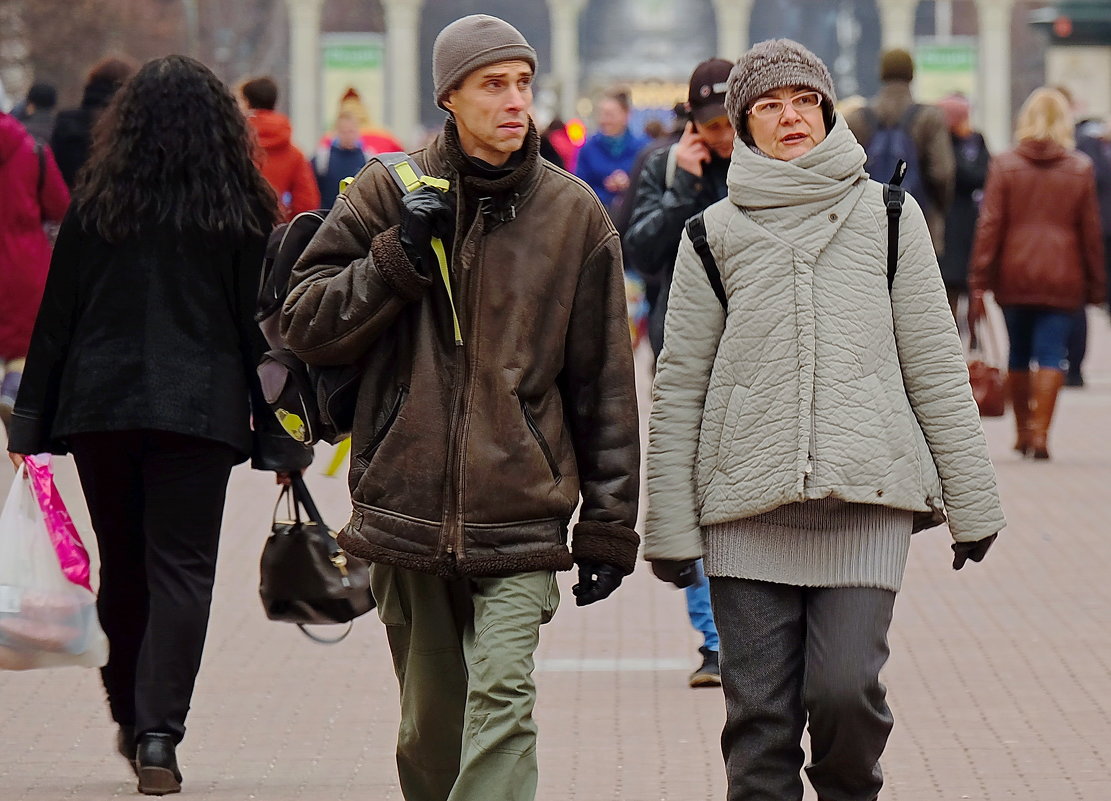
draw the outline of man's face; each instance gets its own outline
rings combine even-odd
[[[532,107],[533,68],[525,61],[507,61],[484,67],[469,74],[458,89],[452,90],[444,101],[444,106],[454,115],[463,149],[467,154],[497,166],[504,164],[510,155],[522,147],[529,128],[529,113]]]
[[[724,159],[729,159],[733,151],[735,133],[733,127],[726,116],[719,116],[705,122],[695,124],[696,129],[708,148],[717,156]]]
[[[597,112],[597,122],[599,131],[605,135],[614,137],[622,135],[628,126],[629,115],[618,101],[611,98],[605,98],[599,102]]]
[[[336,125],[336,140],[340,147],[346,149],[353,149],[358,145],[359,139],[359,128],[358,123],[353,117],[343,116],[338,118]]]

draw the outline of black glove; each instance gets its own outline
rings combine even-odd
[[[580,563],[578,572],[579,582],[572,587],[572,591],[576,598],[576,606],[584,606],[606,598],[621,585],[624,575],[619,568],[608,564],[585,561]]]
[[[412,265],[425,273],[429,272],[422,265],[430,251],[430,242],[433,237],[438,237],[444,241],[445,247],[450,252],[450,239],[454,230],[456,213],[454,193],[444,191],[428,186],[423,186],[402,196],[402,204],[399,237],[403,248]]]
[[[693,585],[698,581],[697,560],[653,560],[651,564],[651,569],[654,575],[661,580],[673,584],[680,590]]]
[[[954,542],[951,547],[954,553],[953,570],[960,570],[968,560],[979,562],[983,559],[998,535],[993,534],[980,540],[965,542]]]

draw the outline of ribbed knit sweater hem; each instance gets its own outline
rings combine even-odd
[[[900,588],[909,549],[913,512],[880,506],[850,503],[833,498],[786,505],[763,514],[704,527],[704,568],[707,576],[739,578],[800,586],[831,587],[874,587],[897,592]]]

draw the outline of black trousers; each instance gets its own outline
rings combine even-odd
[[[879,673],[889,654],[887,639],[896,594],[890,590],[858,587],[803,587],[733,578],[711,577],[710,586],[714,616],[719,628],[721,672],[726,704],[726,722],[721,740],[728,778],[727,801],[802,801],[803,789],[800,773],[804,756],[800,743],[805,725],[809,729],[812,761],[805,771],[819,798],[825,801],[875,801],[883,784],[879,761],[893,724]]]
[[[185,731],[185,721],[201,659],[209,617],[220,529],[228,478],[239,456],[231,446],[205,439],[160,431],[127,431],[78,434],[70,440],[101,556],[98,608],[101,624],[110,643],[110,656],[101,672],[113,719],[120,725],[135,726],[136,736],[150,732],[167,733],[180,743]]]

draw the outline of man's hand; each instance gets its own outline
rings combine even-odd
[[[13,452],[9,452],[8,455],[10,460],[14,466],[17,471],[23,464],[26,457],[22,454],[15,453]]]
[[[406,255],[416,268],[422,269],[422,255],[429,252],[431,240],[434,236],[448,241],[454,230],[456,213],[454,194],[428,186],[423,186],[402,196],[402,204],[399,236]],[[449,242],[445,240],[445,246],[450,246]]]
[[[677,144],[675,153],[676,165],[687,172],[700,177],[703,173],[703,164],[709,162],[711,157],[710,150],[701,136],[695,129],[693,122],[688,122]]]
[[[954,542],[951,547],[954,553],[953,570],[960,570],[968,560],[980,563],[997,537],[996,533],[979,540],[966,542]]]
[[[603,184],[604,188],[608,191],[617,194],[625,192],[629,187],[630,183],[628,174],[622,170],[616,170],[604,179]]]
[[[651,569],[654,575],[661,580],[672,584],[681,590],[697,583],[698,577],[697,560],[653,560],[651,564]]]
[[[579,582],[572,587],[572,592],[576,598],[576,606],[584,606],[606,598],[621,584],[624,575],[620,569],[609,564],[584,561],[579,564],[578,572]]]

